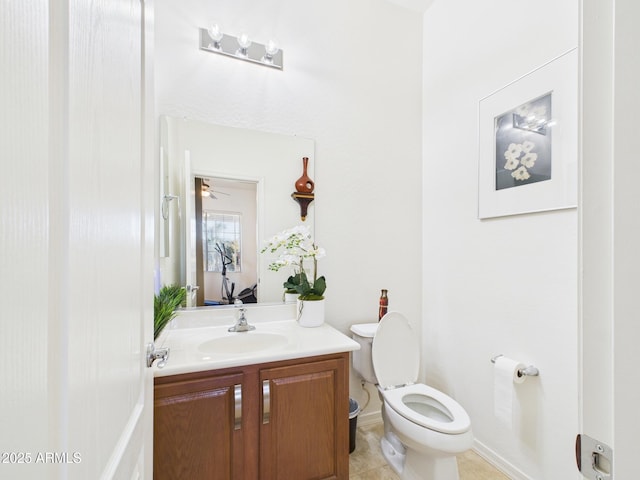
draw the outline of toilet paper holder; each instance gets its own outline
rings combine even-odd
[[[539,374],[539,369],[532,365],[527,366],[527,367],[519,369],[517,373],[518,377],[529,376],[538,376]],[[498,358],[504,356],[503,354],[499,354],[491,358],[491,363],[495,363]]]

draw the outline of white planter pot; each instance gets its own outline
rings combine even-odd
[[[297,293],[284,293],[284,302],[287,303],[294,303],[297,301],[299,294]]]
[[[320,326],[324,323],[325,313],[325,300],[301,300],[297,299],[297,319],[300,325],[304,327],[316,327]]]

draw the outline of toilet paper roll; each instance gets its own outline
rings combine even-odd
[[[509,358],[501,356],[495,359],[494,372],[494,414],[496,418],[510,428],[512,426],[513,410],[514,384],[518,384],[524,382],[525,376],[519,377],[518,372],[519,369],[525,368],[525,365]]]

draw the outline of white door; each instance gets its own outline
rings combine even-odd
[[[582,332],[582,433],[601,441],[613,448],[612,478],[623,480],[639,478],[636,458],[639,446],[640,416],[636,411],[640,401],[640,347],[640,325],[638,302],[640,291],[640,189],[638,185],[640,170],[637,117],[640,110],[640,57],[637,51],[640,40],[637,21],[640,16],[640,4],[635,0],[582,0],[583,97],[581,226]]]
[[[145,365],[145,344],[152,339],[153,198],[154,172],[149,163],[148,100],[144,70],[144,5],[138,0],[86,2],[31,0],[27,2],[2,2],[0,9],[1,74],[0,111],[2,173],[0,177],[0,297],[3,307],[0,340],[0,377],[2,381],[0,400],[0,452],[8,452],[6,463],[0,465],[0,478],[132,479],[152,477],[152,375]]]

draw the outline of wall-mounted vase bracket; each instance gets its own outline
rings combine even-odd
[[[283,51],[279,48],[275,53],[271,46],[271,42],[266,45],[247,40],[248,46],[244,47],[243,36],[237,37],[226,34],[218,33],[219,39],[214,39],[206,28],[199,28],[200,40],[199,49],[209,52],[215,53],[261,65],[281,70],[283,69]]]
[[[291,194],[291,197],[300,204],[301,214],[301,220],[305,221],[309,204],[314,200],[314,196],[313,191],[315,187],[314,181],[309,177],[307,173],[309,158],[307,157],[302,157],[303,169],[302,177],[296,180],[295,185],[296,191]]]
[[[301,218],[302,222],[306,220],[307,212],[309,204],[314,200],[314,193],[307,193],[293,192],[291,195],[292,198],[300,204]]]

